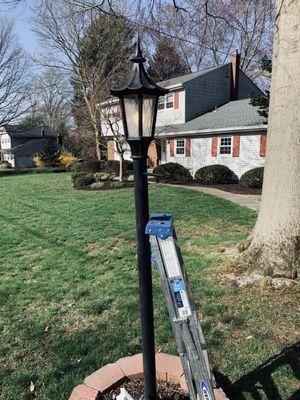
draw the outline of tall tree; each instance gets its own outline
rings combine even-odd
[[[277,276],[283,276],[291,278],[299,277],[300,271],[300,119],[299,115],[300,101],[300,7],[300,0],[276,0],[276,20],[270,103],[267,144],[267,151],[262,198],[258,219],[253,233],[249,239],[249,247],[243,252],[243,261],[267,273]]]
[[[190,70],[198,70],[207,66],[218,65],[228,62],[232,53],[237,49],[241,54],[241,68],[253,78],[257,78],[262,72],[258,67],[261,59],[264,55],[271,56],[272,48],[273,12],[273,0],[241,0],[237,1],[229,0],[208,0],[204,1],[190,0],[183,2],[177,2],[177,7],[169,1],[153,1],[152,18],[149,18],[149,11],[145,7],[138,20],[144,25],[148,37],[156,39],[158,34],[163,34],[170,38],[180,56],[184,59]],[[183,9],[178,7],[184,4]]]
[[[110,85],[119,79],[124,66],[124,53],[128,51],[132,33],[125,21],[121,16],[115,19],[102,15],[96,8],[92,8],[85,13],[75,12],[72,3],[65,1],[43,0],[37,13],[35,30],[49,51],[43,57],[41,62],[44,66],[48,66],[59,70],[67,76],[72,76],[72,85],[76,87],[77,95],[73,104],[77,112],[85,112],[83,116],[87,118],[95,136],[97,157],[101,159],[101,117],[99,111],[99,105],[107,96]],[[74,99],[71,93],[65,93],[71,103]]]
[[[0,19],[0,125],[5,125],[16,120],[22,115],[27,112],[30,105],[29,100],[30,88],[28,82],[28,67],[27,60],[13,32],[13,24],[3,19]]]
[[[267,88],[265,95],[257,94],[252,94],[251,97],[250,104],[254,106],[254,107],[258,107],[258,114],[263,117],[268,118],[269,111],[270,93],[270,92]],[[270,77],[272,70],[272,60],[266,57],[264,57],[261,63],[261,67],[262,71],[266,72]]]
[[[191,72],[183,59],[179,54],[176,49],[176,48],[168,38],[164,37],[158,41],[155,51],[149,62],[149,69],[148,71],[151,77],[156,81],[161,81],[176,77]]]
[[[63,88],[65,87],[62,76],[58,71],[51,68],[46,68],[41,74],[36,77],[36,81],[32,82],[31,105],[29,112],[22,121],[23,124],[28,125],[40,125],[44,124],[49,126],[62,136],[66,137],[71,127],[71,109],[70,105],[62,93]]]

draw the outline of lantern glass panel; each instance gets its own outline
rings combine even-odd
[[[124,96],[124,100],[125,114],[127,123],[128,135],[129,138],[138,138],[139,136],[139,96],[137,95],[130,95],[128,96]]]
[[[143,95],[143,116],[142,120],[143,132],[143,137],[151,137],[153,129],[153,125],[155,113],[155,104],[156,100],[155,96],[151,96]]]

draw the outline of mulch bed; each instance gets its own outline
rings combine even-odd
[[[205,185],[194,182],[181,182],[164,180],[160,180],[159,182],[164,183],[180,185],[197,187],[212,188],[218,189],[224,191],[236,194],[253,195],[261,195],[262,191],[262,189],[252,188],[247,188],[242,186],[238,184],[231,184],[209,185]]]
[[[110,185],[110,182],[104,182],[104,185],[100,187],[96,188],[92,188],[88,185],[84,186],[75,186],[75,189],[78,190],[96,191],[107,190],[112,190],[119,189],[130,188],[134,186],[134,183],[132,182],[123,182],[121,185],[115,186]]]
[[[129,380],[122,383],[119,387],[112,390],[100,396],[100,400],[115,400],[116,396],[120,394],[120,387],[124,388],[130,395],[134,400],[139,400],[144,393],[144,387],[142,379],[138,379],[130,381]],[[162,400],[190,400],[189,396],[183,391],[179,385],[175,385],[164,381],[157,381],[157,386],[158,398]]]

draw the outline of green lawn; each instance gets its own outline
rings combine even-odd
[[[139,311],[135,251],[135,233],[133,191],[129,189],[102,192],[76,191],[72,188],[69,174],[41,174],[5,177],[0,178],[0,325],[0,398],[4,400],[42,399],[49,400],[67,399],[73,387],[83,381],[84,377],[109,362],[140,351]],[[250,288],[238,289],[220,279],[220,274],[234,270],[223,250],[246,238],[255,222],[256,213],[226,201],[192,191],[153,184],[150,188],[151,211],[173,213],[192,287],[199,309],[212,364],[224,375],[233,382],[288,346],[295,343],[299,334],[295,329],[298,310],[295,287],[277,291],[270,289],[266,281]],[[166,352],[177,353],[157,275],[154,271],[154,294],[157,349]],[[281,394],[285,400],[297,389],[290,367],[282,366],[274,375]],[[31,380],[35,386],[35,397],[28,391]]]

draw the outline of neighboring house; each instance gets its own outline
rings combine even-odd
[[[258,115],[257,108],[250,105],[250,98],[252,93],[263,94],[253,81],[239,68],[240,60],[240,55],[236,53],[232,56],[231,63],[182,76],[158,83],[159,85],[169,89],[169,93],[159,101],[156,129],[156,142],[151,144],[149,151],[149,158],[152,165],[168,162],[175,162],[186,166],[193,174],[201,167],[214,164],[220,164],[228,166],[240,177],[243,173],[253,168],[264,165],[267,127],[265,118]],[[109,128],[106,132],[108,140],[108,159],[119,159]],[[118,100],[113,100],[114,109],[113,111],[118,118],[119,111]],[[124,158],[130,158],[130,151],[128,147]],[[119,131],[124,131],[122,126]]]
[[[57,134],[49,127],[37,127],[17,125],[8,125],[4,127],[0,127],[0,160],[7,161],[14,167],[29,168],[36,166],[33,160],[35,154],[45,149],[49,142],[57,142],[58,138]]]

